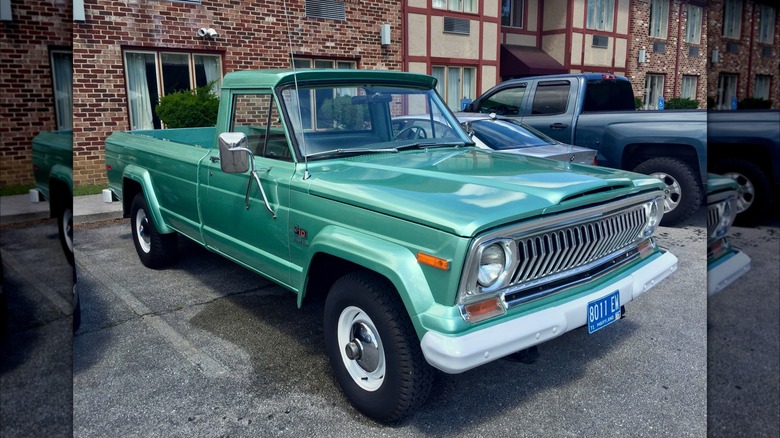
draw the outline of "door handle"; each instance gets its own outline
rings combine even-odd
[[[214,163],[218,162],[220,161],[219,157],[215,156],[211,156],[210,159],[211,162]]]
[[[552,129],[563,129],[568,127],[568,124],[559,123],[555,123],[548,126]]]

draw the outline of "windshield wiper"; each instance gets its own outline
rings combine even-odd
[[[354,155],[376,153],[397,153],[399,149],[395,148],[358,148],[344,149],[338,148],[336,149],[326,150],[312,153],[305,155],[309,158],[334,155]]]
[[[459,142],[447,142],[427,143],[417,142],[403,145],[396,147],[397,150],[418,149],[438,148],[445,147],[461,147],[465,145],[473,145],[473,143],[470,144],[458,141]]]

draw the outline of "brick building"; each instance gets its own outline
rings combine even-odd
[[[772,108],[780,108],[780,23],[777,3],[772,1],[732,0],[709,0],[709,24],[710,30],[708,42],[709,77],[707,94],[714,109],[730,109],[746,98],[762,98],[771,101]]]
[[[628,76],[647,109],[657,108],[659,98],[692,97],[704,108],[708,97],[724,109],[734,101],[754,96],[771,98],[773,107],[780,108],[780,82],[778,78],[780,25],[773,2],[746,0],[404,0],[273,0],[269,1],[241,0],[228,3],[209,0],[48,0],[24,1],[0,0],[3,31],[0,61],[3,67],[0,130],[0,186],[32,183],[30,152],[31,139],[40,130],[74,129],[74,180],[77,185],[105,183],[103,143],[112,130],[163,128],[153,109],[160,97],[175,90],[190,89],[221,78],[226,73],[237,69],[289,67],[291,51],[297,68],[313,67],[403,70],[430,74],[439,78],[439,92],[453,109],[459,109],[463,98],[472,99],[500,81],[515,77],[565,72],[605,72]],[[72,92],[66,80],[72,56]]]
[[[85,16],[83,21],[74,23],[73,44],[74,179],[79,184],[99,184],[105,181],[103,141],[114,130],[160,128],[161,124],[152,111],[160,97],[173,91],[193,88],[221,78],[228,71],[253,68],[289,68],[291,51],[297,67],[352,68],[402,70],[401,46],[397,43],[381,45],[380,24],[389,24],[391,41],[400,41],[401,17],[398,2],[391,0],[372,1],[370,7],[360,0],[331,0],[243,1],[226,3],[215,1],[122,1],[84,0]],[[207,35],[212,28],[215,37]]]
[[[707,84],[707,59],[708,13],[707,0],[636,0],[631,2],[630,27],[631,40],[627,63],[627,75],[633,84],[635,95],[643,100],[643,109],[659,109],[659,99],[669,100],[674,97],[683,97],[699,101],[699,108],[706,108]]]
[[[2,91],[0,99],[0,186],[12,186],[32,183],[31,141],[38,132],[45,130],[69,129],[71,125],[70,106],[70,92],[71,0],[28,0],[11,4],[10,0],[1,0],[0,6],[0,87]]]

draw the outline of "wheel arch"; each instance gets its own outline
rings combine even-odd
[[[350,272],[361,270],[373,273],[386,280],[397,292],[420,338],[424,332],[417,322],[415,316],[426,311],[434,304],[433,295],[429,287],[428,282],[416,257],[409,249],[385,240],[335,226],[330,226],[320,232],[311,244],[311,257],[302,272],[304,286],[298,297],[298,305],[302,306],[304,302],[325,297],[335,281]]]
[[[632,143],[625,146],[621,164],[621,168],[626,169],[632,169],[641,163],[649,159],[661,157],[665,157],[674,158],[682,161],[691,167],[697,176],[699,185],[702,185],[704,170],[701,165],[701,159],[695,147],[689,144],[683,144],[665,143],[661,144],[645,143]]]
[[[141,192],[146,200],[149,211],[148,214],[152,219],[158,231],[163,234],[167,234],[175,232],[164,221],[162,215],[159,202],[154,191],[150,176],[147,170],[132,165],[128,165],[123,173],[122,186],[123,217],[129,217],[131,213],[131,208],[134,197]]]

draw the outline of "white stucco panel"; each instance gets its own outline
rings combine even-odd
[[[617,11],[616,32],[622,34],[627,34],[628,32],[630,2],[631,0],[617,0]]]
[[[486,91],[497,84],[497,71],[495,66],[487,66],[481,66],[481,87],[480,94]]]
[[[428,4],[429,0],[407,0],[407,4],[412,7],[416,7],[423,8],[427,7],[427,2]]]
[[[573,19],[573,28],[585,28],[585,20],[587,4],[586,0],[574,0],[572,13]]]
[[[593,39],[593,35],[589,34],[585,35],[584,56],[584,65],[595,66],[612,66],[612,56],[613,52],[614,38],[610,37],[608,39],[608,44],[607,48],[596,47],[592,47]]]
[[[413,14],[409,14],[408,21],[409,25],[408,30],[408,37],[407,41],[408,49],[408,54],[411,56],[426,56],[428,31],[427,30],[427,20],[425,15]]]
[[[562,65],[565,65],[565,63],[566,35],[548,35],[542,37],[542,49],[549,55]]]
[[[583,34],[579,33],[572,33],[571,53],[570,60],[571,65],[580,65],[582,61],[583,43]]]
[[[545,0],[544,3],[543,26],[543,30],[551,30],[564,29],[566,26],[566,18],[568,13],[567,0]]]
[[[627,54],[627,39],[621,38],[615,38],[615,52],[614,56],[615,60],[615,68],[626,68]]]
[[[498,27],[496,23],[486,23],[483,24],[482,59],[485,60],[494,61],[498,59]]]
[[[492,17],[494,18],[499,16],[500,6],[501,1],[497,0],[484,0],[484,16],[488,17]]]
[[[412,73],[428,74],[427,64],[422,62],[410,62],[408,65],[408,71]]]
[[[527,18],[526,22],[527,30],[532,31],[536,31],[538,26],[537,27],[538,19],[538,0],[527,0],[528,7],[527,8]]]
[[[443,32],[443,16],[431,16],[431,56],[436,57],[461,58],[470,59],[479,59],[479,22],[475,20],[470,20],[470,30],[469,35],[463,35]],[[410,29],[413,25],[410,22]]]
[[[531,46],[536,46],[536,37],[532,35],[516,34],[506,34],[506,44],[514,45]]]

